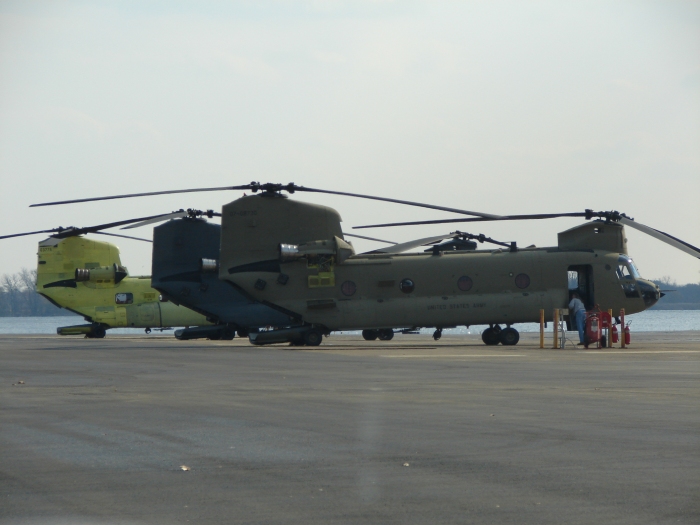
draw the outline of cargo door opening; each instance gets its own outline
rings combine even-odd
[[[592,310],[595,303],[593,280],[593,269],[591,265],[573,265],[568,267],[568,281],[569,299],[574,292],[578,293],[587,310]]]

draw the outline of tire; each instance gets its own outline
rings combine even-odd
[[[303,337],[303,341],[305,345],[310,346],[319,346],[323,339],[323,334],[319,330],[315,329],[310,329],[304,333]]]
[[[222,330],[221,335],[221,339],[224,340],[232,340],[235,338],[236,332],[235,330],[229,327],[227,327]]]
[[[498,345],[500,341],[499,340],[499,332],[492,328],[488,328],[482,332],[482,340],[485,344],[490,346],[493,345]]]
[[[389,341],[393,339],[394,335],[393,329],[380,329],[378,335],[379,340],[384,341]]]
[[[247,338],[249,334],[249,331],[245,329],[238,329],[236,333],[241,338]]]
[[[101,326],[95,328],[88,337],[93,338],[97,338],[102,339],[100,338],[105,338],[106,334],[106,330],[102,327]]]
[[[369,341],[373,341],[377,339],[378,335],[379,335],[377,330],[373,330],[367,329],[362,331],[362,335],[365,340]]]
[[[509,327],[502,330],[499,335],[499,339],[501,343],[505,346],[509,346],[516,345],[519,340],[519,333],[515,328]]]

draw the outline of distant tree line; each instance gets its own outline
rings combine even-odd
[[[14,317],[57,316],[73,315],[70,311],[56,307],[36,292],[37,271],[24,268],[20,272],[13,274],[4,274],[0,279],[0,317]]]
[[[669,277],[664,277],[654,281],[661,289],[665,294],[653,308],[660,310],[700,310],[700,283],[693,284],[679,285]]]

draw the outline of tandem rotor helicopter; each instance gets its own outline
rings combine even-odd
[[[290,325],[289,317],[244,295],[211,273],[200,275],[200,262],[203,258],[218,259],[221,227],[202,219],[221,215],[211,210],[204,211],[189,209],[167,214],[126,220],[82,228],[66,227],[0,236],[0,240],[36,234],[52,234],[38,243],[37,292],[53,304],[83,316],[89,324],[58,327],[58,335],[84,335],[89,338],[104,338],[108,329],[121,327],[145,328],[146,332],[176,326],[186,326],[174,332],[177,339],[231,339],[236,335],[245,336],[264,327]],[[87,239],[85,234],[98,234],[153,243],[153,276],[129,276],[127,268],[122,266],[118,247],[110,243]],[[105,232],[101,230],[132,224],[128,228],[162,221],[169,221],[155,229],[153,240]]]
[[[52,235],[38,243],[36,291],[53,304],[83,316],[89,324],[61,327],[56,330],[59,335],[84,335],[89,338],[104,338],[108,329],[119,327],[145,328],[147,333],[154,329],[176,326],[194,326],[211,324],[204,316],[191,310],[163,300],[158,291],[151,287],[150,276],[129,276],[127,268],[122,265],[118,248],[113,244],[86,238],[85,234],[97,234],[151,242],[147,239],[105,232],[103,230],[149,219],[145,217],[82,228],[73,227],[52,229],[1,236],[0,239],[47,233]]]
[[[172,276],[171,282],[190,282],[190,289],[198,287],[202,310],[206,309],[208,284],[216,277],[245,297],[287,318],[271,324],[275,329],[249,333],[252,344],[287,342],[315,346],[332,331],[363,330],[364,339],[391,339],[395,328],[435,327],[438,338],[443,328],[477,324],[490,325],[481,335],[485,344],[516,345],[520,337],[513,324],[538,321],[540,309],[566,308],[569,301],[569,277],[574,275],[577,289],[587,307],[640,312],[654,305],[662,295],[657,285],[642,278],[628,254],[625,226],[639,230],[700,259],[700,249],[668,234],[643,225],[618,212],[592,212],[502,216],[380,197],[280,184],[252,183],[240,186],[163,191],[72,200],[32,205],[37,206],[203,191],[248,190],[254,193],[222,206],[219,251],[209,250],[219,258],[198,257],[195,268],[189,260],[186,271],[160,271],[158,288]],[[548,219],[563,217],[580,217],[590,221],[558,234],[558,245],[544,248],[527,248],[461,232],[455,232],[358,255],[345,239],[338,212],[329,207],[296,201],[283,193],[308,192],[355,197],[448,211],[473,216],[468,218],[366,226],[373,227],[413,224]],[[448,238],[423,253],[401,253],[407,249]],[[188,247],[193,236],[174,235],[169,242]],[[472,239],[495,243],[496,249],[476,250]],[[154,277],[157,263],[163,255],[154,243]],[[179,293],[178,303],[188,305],[188,293]],[[168,296],[178,295],[177,290],[169,290]]]
[[[84,335],[90,338],[104,338],[108,329],[117,327],[144,328],[148,334],[152,329],[176,326],[186,326],[174,332],[177,339],[232,339],[236,333],[243,336],[262,327],[288,325],[289,317],[251,299],[214,277],[200,279],[198,262],[204,257],[218,258],[220,226],[205,221],[203,217],[221,216],[212,210],[204,211],[189,209],[167,214],[126,220],[82,228],[70,227],[0,236],[0,239],[47,233],[52,235],[39,243],[36,286],[38,293],[57,306],[82,315],[90,324],[57,328],[58,335]],[[99,234],[153,243],[153,276],[130,277],[126,268],[122,266],[118,248],[113,244],[85,238],[85,234]],[[139,226],[162,221],[169,221],[154,230],[154,240],[105,232],[101,230],[127,225]]]

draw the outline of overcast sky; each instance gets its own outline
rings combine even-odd
[[[0,235],[70,225],[84,226],[190,207],[219,209],[241,192],[146,198],[29,210],[29,203],[120,193],[272,181],[386,196],[501,214],[615,209],[700,247],[700,2],[663,1],[549,2],[328,1],[246,2],[30,2],[0,1]],[[645,278],[669,276],[681,283],[700,281],[700,261],[635,231],[628,231],[629,250]],[[339,209],[346,232],[356,225],[393,220],[452,218],[448,213],[346,198],[294,195]],[[579,223],[575,220],[502,224],[463,225],[461,229],[524,245],[555,246],[556,233]],[[36,244],[42,236],[0,241],[0,274],[36,266]],[[135,274],[150,274],[150,244],[119,240],[123,263]],[[363,231],[368,235],[402,241],[453,230],[457,225]],[[375,242],[355,241],[358,251],[376,248]]]

